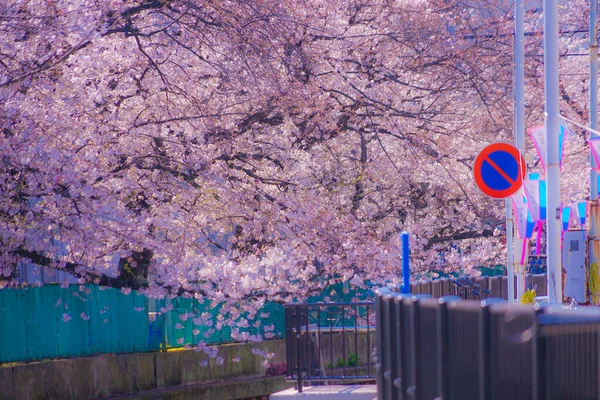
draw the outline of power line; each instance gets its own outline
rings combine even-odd
[[[481,34],[463,35],[462,38],[465,39],[488,38],[509,37],[514,36],[514,32],[509,33],[501,34]],[[584,33],[589,34],[589,31],[586,29],[578,29],[574,30],[567,30],[559,31],[559,35],[566,35],[580,33]],[[543,36],[543,32],[539,31],[532,31],[526,32],[524,34],[525,37],[532,37]]]

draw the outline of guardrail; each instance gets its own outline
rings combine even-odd
[[[286,318],[286,347],[288,380],[297,381],[297,390],[301,393],[305,382],[315,382],[330,383],[334,381],[375,381],[375,369],[372,360],[372,352],[374,345],[375,324],[374,306],[373,302],[354,302],[352,303],[332,303],[288,304],[284,305]]]
[[[481,300],[490,297],[496,297],[508,299],[508,280],[507,276],[482,276],[478,277],[445,278],[427,281],[411,282],[411,293],[416,294],[429,294],[436,298],[451,295],[456,295],[466,299],[470,299]],[[527,289],[532,288],[536,288],[538,297],[547,295],[547,291],[546,274],[527,274],[525,278],[525,286]],[[517,278],[515,275],[515,288]]]
[[[490,297],[491,291],[485,287],[480,284],[467,279],[457,279],[452,281],[454,291],[454,295],[456,295],[464,299],[480,300]]]
[[[498,297],[475,301],[453,296],[434,298],[427,294],[401,294],[389,288],[376,290],[376,363],[378,394],[380,400],[403,399],[432,400],[438,398],[446,400],[489,400],[596,399],[600,398],[599,360],[600,350],[600,309],[572,309],[556,308],[536,309],[530,306],[510,305]]]

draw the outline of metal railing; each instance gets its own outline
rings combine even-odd
[[[422,359],[414,359],[410,349],[417,348],[430,359],[437,357],[437,347],[431,344],[436,343],[438,332],[433,328],[439,324],[438,317],[440,304],[436,298],[486,301],[487,305],[497,302],[507,295],[507,278],[502,276],[490,277],[448,279],[411,283],[412,294],[400,295],[389,288],[388,296],[394,296],[393,311],[388,310],[389,304],[382,308],[376,302],[326,303],[294,303],[285,305],[285,329],[288,379],[296,381],[300,392],[305,382],[322,383],[353,380],[370,380],[375,378],[375,363],[381,364],[381,360],[376,361],[371,351],[375,344],[375,332],[390,331],[398,338],[386,344],[393,352],[386,351],[382,357],[404,354],[404,370],[413,372],[406,379],[395,381],[402,386],[402,392],[411,391],[418,379],[429,383],[425,392],[435,390],[438,384],[437,378],[432,379],[439,366],[432,362],[424,364]],[[545,276],[528,275],[528,285],[538,284],[545,289]],[[396,313],[391,320],[396,321],[390,324],[387,317],[382,321],[375,318],[375,309],[379,307],[377,313]],[[400,369],[388,372],[397,374]],[[375,328],[375,321],[382,325]],[[492,295],[501,298],[491,299]]]
[[[375,371],[372,355],[375,331],[374,327],[375,319],[373,302],[354,302],[350,303],[331,303],[285,304],[287,372],[288,379],[296,381],[298,390],[301,393],[305,382],[330,383],[336,381],[375,381]]]
[[[454,295],[462,297],[463,299],[482,300],[491,297],[508,298],[508,280],[507,276],[482,276],[478,277],[445,278],[427,281],[411,282],[411,293],[416,294],[429,294],[437,298],[449,295]],[[546,274],[527,274],[525,286],[527,289],[532,288],[536,288],[538,296],[545,296],[547,288]],[[515,288],[517,278],[515,275]]]
[[[464,278],[459,278],[452,281],[454,292],[453,294],[460,297],[464,299],[481,300],[490,297],[491,291],[480,284]]]
[[[426,294],[401,294],[389,288],[376,290],[375,302],[377,319],[375,363],[377,372],[378,400],[402,399],[431,400],[438,398],[446,400],[482,400],[600,399],[600,310],[588,308],[568,309],[553,307],[539,309],[529,306],[510,305],[499,297],[475,301],[453,296],[434,298]]]

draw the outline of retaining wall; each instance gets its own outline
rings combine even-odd
[[[255,344],[232,344],[219,347],[219,356],[224,358],[223,365],[216,365],[216,359],[208,357],[205,353],[192,350],[182,350],[165,352],[110,355],[38,362],[0,367],[0,400],[27,399],[87,399],[139,393],[139,398],[183,398],[198,396],[202,393],[211,394],[219,387],[224,397],[203,397],[230,399],[254,397],[271,394],[256,392],[272,390],[276,391],[287,387],[283,378],[265,378],[265,369],[261,364],[263,358],[252,353],[252,348],[259,348],[269,353],[274,353],[274,357],[268,361],[272,364],[285,363],[285,344],[283,340],[273,340]],[[199,362],[207,360],[209,365],[203,368]],[[233,357],[240,357],[240,362],[233,362]],[[247,380],[243,378],[260,378]]]

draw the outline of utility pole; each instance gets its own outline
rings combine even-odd
[[[561,304],[563,296],[561,254],[561,194],[559,152],[559,132],[560,128],[559,113],[558,28],[557,0],[544,0],[544,55],[545,115],[547,167],[547,254],[548,274],[548,295],[550,304]]]
[[[589,29],[589,46],[590,68],[590,90],[589,88],[590,98],[589,114],[591,133],[591,137],[594,138],[598,136],[595,132],[598,128],[598,117],[597,119],[598,107],[597,101],[598,93],[598,50],[597,27],[597,0],[590,0],[590,11],[589,16],[590,20]],[[590,200],[595,201],[598,199],[598,173],[595,169],[597,165],[590,148]]]
[[[590,88],[589,124],[592,138],[599,137],[596,133],[598,126],[598,50],[597,27],[597,0],[590,0],[589,27]],[[590,273],[592,268],[598,269],[600,262],[600,206],[598,203],[598,172],[596,171],[597,165],[590,147],[590,195],[589,236],[588,258]],[[592,295],[590,301],[594,304],[596,296]]]

